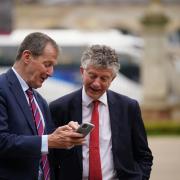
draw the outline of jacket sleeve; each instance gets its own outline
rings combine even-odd
[[[151,167],[153,163],[153,158],[152,153],[148,145],[147,137],[144,125],[141,114],[141,111],[138,103],[135,101],[134,105],[133,103],[133,109],[132,107],[131,112],[132,118],[131,116],[132,122],[132,137],[134,158],[135,160],[138,164],[142,172],[143,180],[147,180],[150,178],[151,168]]]

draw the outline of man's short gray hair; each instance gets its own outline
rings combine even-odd
[[[118,61],[118,56],[114,49],[111,48],[111,47],[104,45],[93,45],[89,47],[84,51],[84,52],[81,59],[81,66],[86,69],[89,65],[92,65],[99,68],[106,68],[111,69],[113,70],[115,74],[119,71],[120,67],[120,65]]]

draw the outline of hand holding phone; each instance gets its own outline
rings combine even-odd
[[[94,128],[94,124],[86,122],[86,123],[81,124],[80,127],[75,131],[79,133],[80,133],[84,135],[84,137],[90,133],[93,129]]]

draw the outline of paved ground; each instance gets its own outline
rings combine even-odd
[[[153,137],[149,138],[149,146],[150,146],[153,153],[154,159],[154,163],[150,180],[180,180],[180,137]]]

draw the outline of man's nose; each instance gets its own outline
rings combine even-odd
[[[97,77],[94,81],[93,84],[95,87],[99,87],[101,85],[101,81],[100,78]]]
[[[50,76],[52,76],[54,71],[54,67],[53,66],[49,66],[51,67],[48,67],[47,71],[47,75]]]

